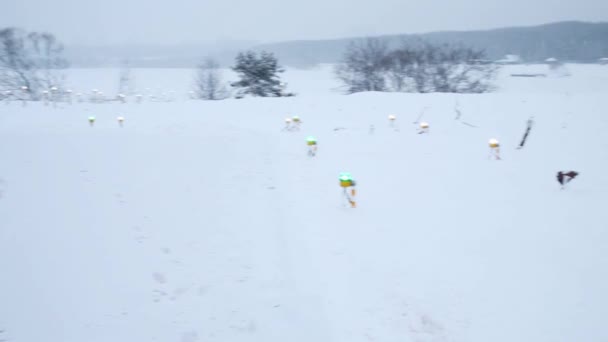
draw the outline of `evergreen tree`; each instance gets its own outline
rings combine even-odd
[[[277,58],[271,53],[265,52],[261,52],[259,55],[252,51],[248,51],[239,53],[236,58],[236,65],[231,69],[238,74],[240,80],[231,84],[234,87],[239,88],[236,97],[241,98],[247,95],[266,97],[274,97],[293,96],[294,94],[284,92],[285,85],[282,83],[278,74],[285,71],[279,66]]]

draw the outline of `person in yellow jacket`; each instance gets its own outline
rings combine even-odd
[[[356,183],[353,179],[350,173],[344,172],[340,174],[339,179],[340,185],[343,189],[343,193],[345,197],[350,204],[352,208],[356,208],[356,203],[355,199],[356,193]]]

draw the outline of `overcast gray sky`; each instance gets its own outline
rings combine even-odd
[[[0,0],[0,26],[17,26],[32,30],[44,30],[54,33],[65,43],[95,45],[122,43],[193,43],[228,39],[233,40],[252,40],[262,42],[301,39],[315,39],[395,33],[416,33],[440,30],[464,30],[540,24],[563,20],[608,21],[608,0],[421,0],[416,1],[396,0],[207,0],[96,0]]]

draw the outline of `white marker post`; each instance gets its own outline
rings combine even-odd
[[[49,91],[45,90],[41,92],[43,93],[42,94],[44,105],[47,106],[48,106],[49,98]]]
[[[389,115],[388,117],[389,123],[389,127],[394,128],[395,124],[396,116],[394,115]]]
[[[429,133],[429,124],[426,122],[421,122],[419,126],[420,128],[418,133],[420,134],[424,134]]]
[[[496,160],[500,160],[500,145],[497,139],[492,138],[492,139],[489,140],[490,153],[489,158],[490,158],[494,157]]]
[[[22,105],[25,106],[27,105],[26,100],[26,99],[29,94],[29,88],[27,86],[23,86],[22,85],[21,90],[23,94],[23,100]]]
[[[56,87],[54,86],[50,88],[50,94],[49,92],[50,100],[53,104],[53,107],[56,108],[56,97],[59,89]]]

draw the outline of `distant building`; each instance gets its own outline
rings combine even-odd
[[[518,64],[522,63],[522,60],[520,56],[518,55],[508,54],[502,59],[495,61],[495,63],[500,64],[506,65],[509,64]]]
[[[545,60],[545,64],[546,63],[550,65],[554,64],[558,64],[560,63],[558,59],[551,57],[552,58],[548,58]]]
[[[480,59],[471,59],[473,60],[469,60],[470,65],[471,64],[480,65],[488,65],[494,63],[492,60]]]

